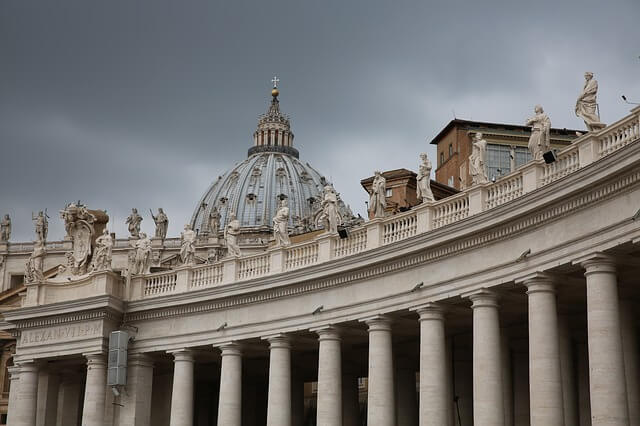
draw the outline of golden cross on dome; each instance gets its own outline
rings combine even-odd
[[[271,81],[273,83],[273,87],[276,88],[277,88],[277,85],[280,80],[280,79],[276,78],[278,77],[276,76],[275,75]]]

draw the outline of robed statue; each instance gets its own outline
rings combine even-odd
[[[135,250],[134,261],[132,271],[133,274],[142,274],[149,273],[152,259],[152,243],[149,237],[144,233],[140,233],[139,238],[133,245]]]
[[[163,240],[166,238],[168,227],[168,218],[162,208],[158,208],[158,212],[156,216],[154,216],[151,210],[151,215],[153,219],[156,226],[155,231],[155,237]]]
[[[429,159],[426,153],[420,153],[421,165],[420,163],[419,168],[416,180],[417,180],[417,197],[419,201],[424,202],[430,201],[434,201],[434,197],[432,191],[430,187],[430,177],[432,168],[432,164]]]
[[[228,256],[235,257],[240,257],[241,253],[240,248],[238,242],[238,237],[240,233],[240,223],[236,217],[235,213],[231,213],[229,223],[225,226],[224,236],[228,252]]]
[[[386,200],[386,179],[382,175],[380,171],[375,171],[369,201],[369,213],[371,218],[379,218],[385,216]]]
[[[593,77],[593,73],[587,71],[584,75],[585,81],[583,89],[576,102],[575,111],[576,115],[584,120],[586,126],[589,131],[594,131],[599,130],[605,127],[605,124],[600,122],[599,113],[597,109],[597,99],[598,83]]]
[[[280,202],[280,205],[275,215],[272,220],[273,224],[273,233],[275,241],[276,247],[281,245],[286,246],[290,244],[290,241],[288,233],[289,211],[288,203],[286,199],[282,199]]]
[[[321,204],[322,212],[319,219],[323,222],[325,231],[328,233],[337,233],[338,219],[339,219],[337,206],[338,200],[337,194],[332,185],[325,185]]]
[[[25,271],[25,281],[28,283],[40,282],[44,281],[44,259],[46,255],[45,243],[44,240],[37,240],[34,244],[34,249],[26,264]]]
[[[128,230],[131,236],[132,237],[136,238],[140,237],[140,226],[143,219],[138,213],[137,208],[132,208],[131,214],[127,217],[126,222],[128,226]]]
[[[209,228],[209,232],[212,236],[217,237],[218,234],[220,229],[220,214],[215,206],[213,206],[209,214],[208,224]]]
[[[545,114],[542,106],[536,104],[534,111],[535,111],[535,115],[527,120],[526,124],[532,127],[528,147],[534,160],[540,160],[543,158],[543,154],[551,149],[550,134],[551,122],[547,114]]]
[[[46,241],[48,233],[48,217],[46,212],[40,211],[37,216],[34,217],[32,212],[32,219],[35,223],[35,228],[36,236],[38,241]]]
[[[181,240],[180,257],[183,264],[188,265],[193,265],[195,262],[195,251],[196,253],[195,244],[197,235],[195,231],[193,231],[190,224],[186,224],[184,227],[184,231],[181,234]]]
[[[11,220],[9,214],[5,214],[5,215],[1,222],[0,223],[0,241],[5,242],[9,241],[10,240],[12,224],[11,226]]]
[[[95,250],[92,258],[91,269],[93,271],[106,271],[111,270],[112,264],[112,254],[114,243],[113,239],[106,228],[105,228],[102,235],[97,238],[95,242]]]
[[[472,152],[469,158],[469,173],[472,179],[472,184],[480,184],[488,182],[486,167],[486,150],[487,142],[483,137],[483,133],[479,132],[474,135],[472,143]]]

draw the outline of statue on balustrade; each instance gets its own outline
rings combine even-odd
[[[91,270],[94,271],[110,271],[112,267],[112,253],[114,242],[108,230],[105,228],[102,235],[97,238],[95,242],[95,251],[92,259]]]
[[[430,177],[432,168],[432,164],[428,158],[427,153],[420,153],[421,165],[420,163],[417,178],[417,198],[422,202],[434,201],[434,197],[432,191],[430,187]]]
[[[155,217],[150,209],[150,212],[156,226],[155,231],[155,237],[163,240],[166,238],[168,227],[168,217],[164,212],[162,208],[158,208],[158,213]]]
[[[213,206],[209,214],[209,218],[208,222],[209,232],[213,237],[217,237],[220,229],[220,214],[215,206]]]
[[[190,224],[186,224],[184,227],[184,231],[181,234],[181,241],[180,256],[181,260],[184,265],[193,265],[195,262],[195,254],[196,250],[195,245],[196,238],[197,236],[195,231],[193,231]]]
[[[534,111],[535,111],[535,115],[527,120],[526,125],[532,126],[531,134],[528,145],[528,147],[534,160],[540,160],[543,158],[543,154],[551,149],[550,134],[551,122],[547,114],[545,114],[542,106],[536,104]]]
[[[44,282],[44,260],[46,255],[45,242],[42,240],[36,240],[34,243],[34,249],[29,259],[26,264],[25,271],[25,281],[28,283]]]
[[[132,238],[140,238],[140,229],[141,223],[143,219],[138,213],[137,208],[132,208],[132,212],[126,220],[126,224],[128,224],[128,230]]]
[[[235,213],[231,213],[229,223],[225,226],[224,236],[226,243],[228,254],[228,256],[235,257],[240,257],[241,253],[240,248],[238,242],[238,236],[240,233],[240,223],[237,219]]]
[[[288,203],[286,199],[282,199],[280,202],[280,205],[275,215],[272,220],[273,224],[273,233],[275,241],[276,247],[281,245],[286,246],[290,244],[290,241],[288,233],[289,211]]]
[[[472,179],[472,184],[482,184],[488,182],[486,167],[486,149],[487,143],[481,132],[477,132],[474,136],[472,143],[472,152],[469,158],[469,173]]]
[[[386,200],[386,179],[382,175],[380,171],[375,171],[369,202],[369,213],[371,218],[380,218],[385,216]]]
[[[37,216],[33,216],[32,212],[32,219],[35,223],[36,240],[41,241],[46,241],[48,233],[48,216],[45,211],[40,211]]]
[[[11,221],[9,214],[5,214],[4,218],[3,219],[0,223],[0,241],[5,242],[9,241],[10,240],[11,232],[12,228]]]
[[[150,238],[144,233],[140,233],[137,241],[133,242],[133,246],[135,250],[134,263],[132,269],[132,274],[144,274],[150,272],[152,257],[152,243]]]
[[[338,197],[336,192],[332,185],[328,184],[324,186],[323,197],[321,203],[322,212],[320,218],[320,219],[324,225],[324,228],[327,233],[337,233],[338,219],[338,209],[337,205],[338,201]]]
[[[605,127],[606,125],[600,122],[597,100],[598,83],[593,77],[593,73],[589,72],[584,73],[585,83],[583,89],[576,102],[575,111],[576,115],[584,120],[586,126],[589,131],[596,131]]]

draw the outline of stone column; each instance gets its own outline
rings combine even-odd
[[[192,350],[186,349],[182,349],[177,351],[171,352],[174,357],[174,371],[171,403],[170,426],[190,426],[193,424],[194,402],[194,355]]]
[[[242,352],[239,344],[235,343],[228,343],[220,346],[222,361],[221,369],[220,390],[218,414],[218,424],[226,426],[241,426],[242,422]]]
[[[101,353],[99,354],[91,354],[85,355],[87,359],[87,366],[86,383],[83,408],[82,417],[82,426],[104,426],[105,401],[105,397],[107,386],[107,369],[105,355]]]
[[[270,345],[269,381],[268,386],[267,419],[267,426],[291,426],[291,368],[290,339],[284,335],[278,335],[267,338]]]
[[[434,303],[430,303],[415,309],[419,315],[420,327],[420,363],[419,422],[421,426],[432,425],[436,426],[448,424],[451,410],[451,405],[448,399],[447,384],[447,371],[446,346],[444,322],[444,311],[441,306]]]
[[[538,274],[524,280],[524,284],[527,288],[528,302],[529,356],[530,410],[531,426],[564,426],[564,408],[562,388],[562,379],[560,363],[558,324],[555,286],[550,277],[542,274]]]
[[[377,316],[364,321],[368,325],[369,341],[368,391],[367,422],[368,426],[395,426],[396,419],[394,389],[394,372],[392,350],[392,342],[391,323],[390,319],[384,316]]]
[[[640,377],[638,351],[638,337],[637,330],[634,319],[634,310],[636,307],[629,300],[623,301],[621,300],[620,304],[621,312],[621,328],[625,368],[626,383],[629,412],[629,420],[630,426],[640,426]]]
[[[573,347],[569,325],[569,319],[565,316],[558,316],[559,326],[559,345],[562,380],[562,388],[564,404],[564,426],[579,426],[578,414],[577,389],[574,368],[574,354]]]
[[[153,379],[153,364],[151,358],[145,354],[137,353],[133,353],[128,356],[128,361],[127,384],[120,397],[120,404],[123,404],[119,411],[119,426],[149,426],[151,414],[151,403]]]
[[[596,426],[604,425],[611,426],[627,426],[629,423],[624,362],[621,334],[618,293],[615,262],[610,258],[602,255],[594,255],[581,263],[585,270],[587,293],[587,317],[590,396],[592,424]]]
[[[9,425],[13,424],[13,416],[12,414],[16,413],[17,407],[17,397],[19,390],[20,366],[16,365],[7,368],[10,382],[9,387],[9,396],[7,412],[8,413],[7,422]]]
[[[473,414],[475,426],[504,426],[504,407],[501,364],[500,328],[497,295],[489,290],[482,289],[467,295],[472,302],[473,316]]]
[[[11,415],[11,426],[36,426],[38,375],[38,365],[36,361],[31,360],[18,363],[20,370],[20,376],[17,396],[14,402],[15,411]]]
[[[317,425],[342,426],[342,372],[341,341],[340,334],[338,329],[330,326],[315,330],[319,337],[318,383],[317,392]]]

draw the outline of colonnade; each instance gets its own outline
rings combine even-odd
[[[592,426],[632,426],[640,424],[639,414],[637,350],[628,350],[630,338],[637,345],[635,332],[625,328],[632,313],[621,314],[615,260],[602,255],[595,255],[577,261],[586,276],[588,370],[590,417]],[[581,395],[569,394],[566,365],[571,362],[561,344],[567,326],[558,319],[556,289],[560,284],[552,275],[537,273],[518,279],[515,283],[526,287],[528,308],[529,420],[532,426],[570,426],[579,424],[576,416],[565,411],[569,400],[576,402]],[[478,426],[513,426],[513,398],[511,389],[504,388],[512,368],[505,368],[505,342],[500,323],[500,292],[484,288],[460,295],[470,302],[473,321],[473,425]],[[410,310],[417,314],[420,332],[418,417],[420,426],[452,426],[451,373],[446,329],[448,306],[444,301],[418,304]],[[396,401],[392,316],[382,314],[360,320],[368,329],[368,353],[367,425],[372,426],[393,426],[398,424],[400,401]],[[317,425],[341,425],[354,408],[345,402],[353,400],[353,379],[343,367],[343,328],[336,324],[309,330],[317,335],[318,349],[317,396]],[[269,347],[269,369],[266,422],[268,426],[292,426],[292,337],[286,333],[263,337]],[[220,390],[218,404],[218,425],[241,426],[243,413],[243,343],[232,341],[217,346],[221,354]],[[146,354],[132,354],[129,360],[128,382],[117,424],[121,426],[148,426],[150,421],[153,364]],[[194,392],[194,351],[188,348],[170,352],[174,366],[170,416],[170,426],[191,426],[193,422]],[[11,382],[20,384],[10,393],[9,426],[35,426],[38,384],[38,361],[23,361],[11,369]],[[87,369],[82,419],[82,426],[104,426],[106,382],[106,362],[104,354],[85,354]],[[627,323],[620,321],[626,315]]]

